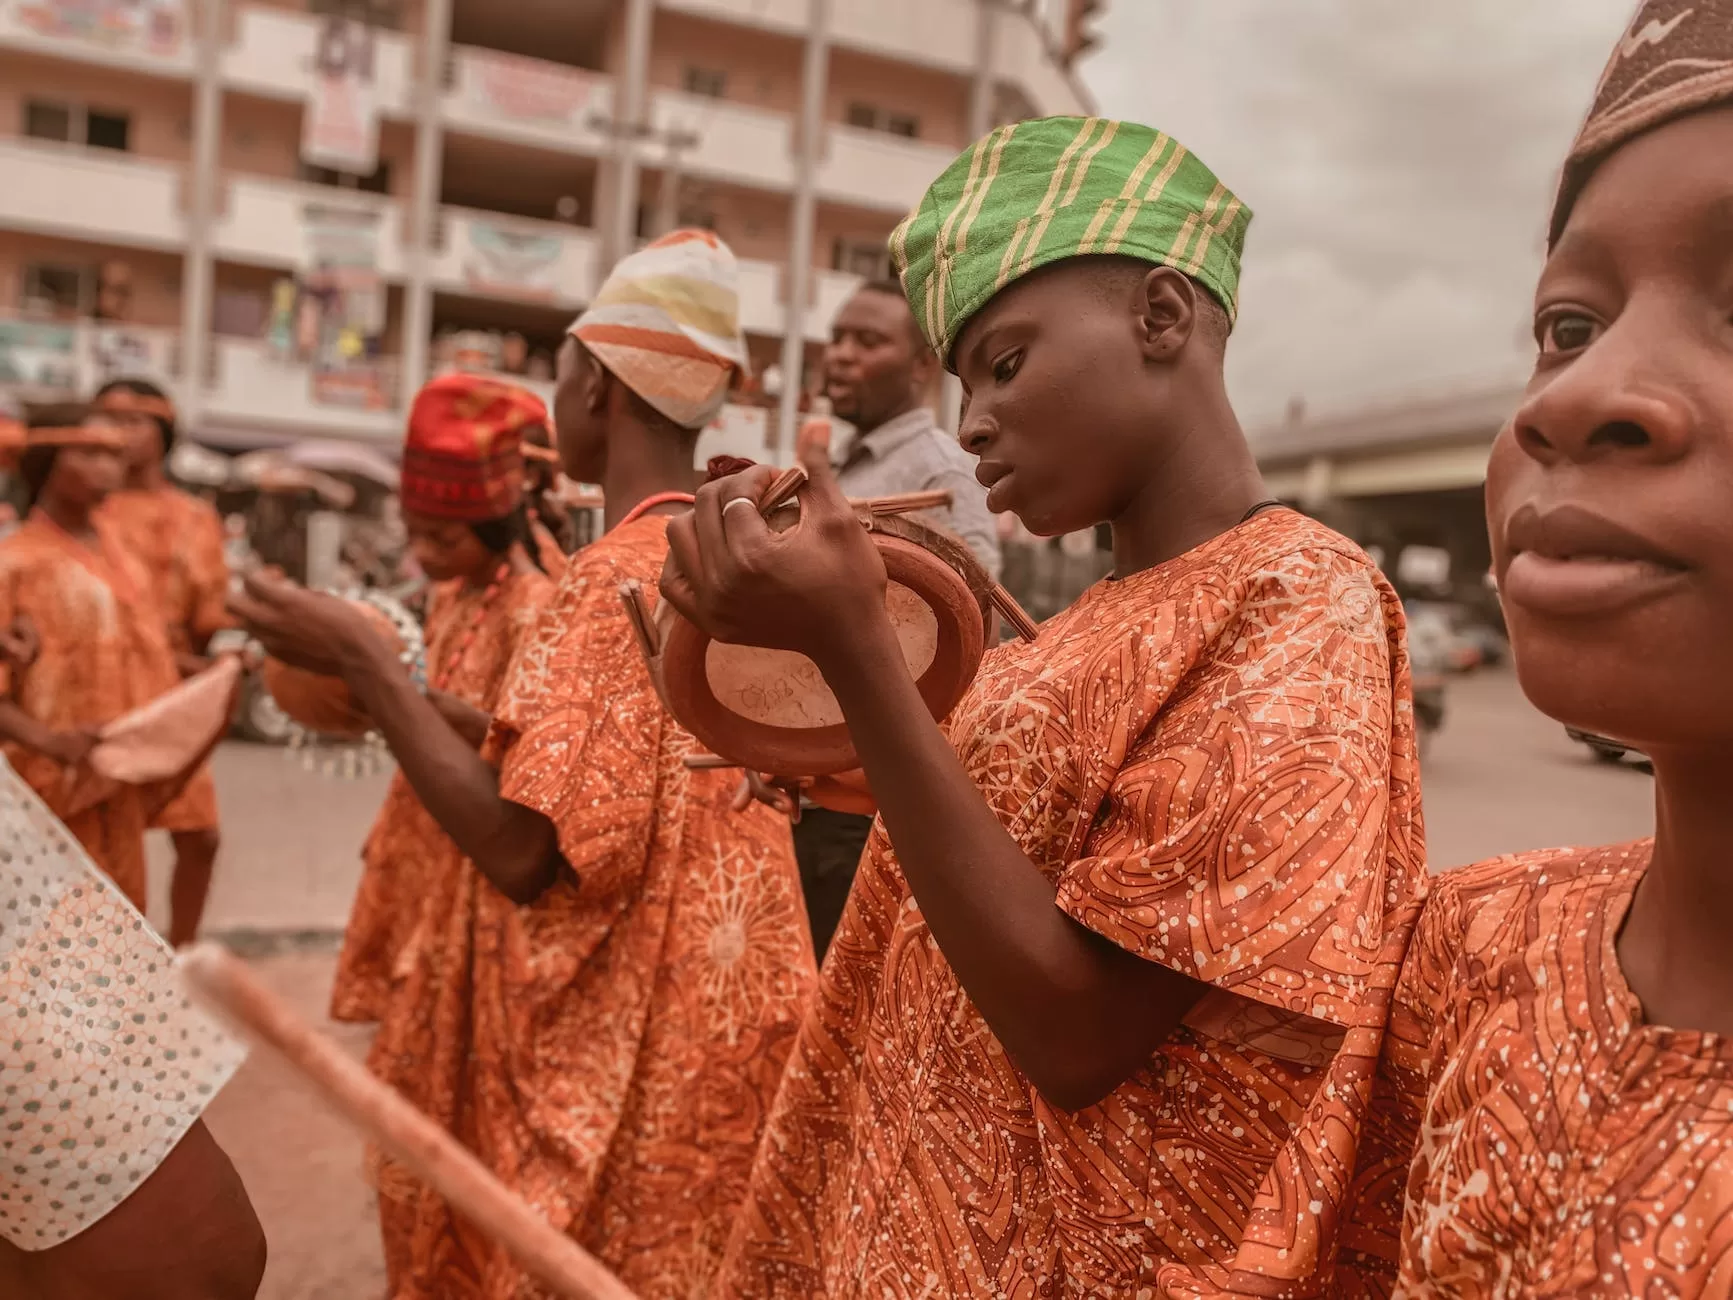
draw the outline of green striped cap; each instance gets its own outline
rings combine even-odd
[[[1009,283],[1055,261],[1082,255],[1118,254],[1176,268],[1203,284],[1235,319],[1241,255],[1252,214],[1201,161],[1173,138],[1140,124],[1099,118],[1053,117],[999,127],[966,151],[937,179],[889,240],[892,257],[922,332],[949,367],[952,346],[968,320]]]

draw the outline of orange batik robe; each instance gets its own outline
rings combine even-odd
[[[147,573],[104,522],[97,521],[97,546],[76,540],[38,511],[0,544],[0,627],[22,614],[34,623],[41,645],[32,665],[16,673],[0,668],[0,686],[26,714],[55,730],[96,729],[170,689],[180,680],[168,636],[151,595]],[[53,759],[9,743],[4,750],[14,769],[31,785],[135,906],[145,908],[147,892],[144,832],[170,794],[161,787],[124,786],[107,792],[94,806],[80,808],[91,775],[74,776]]]
[[[1338,1294],[1434,1300],[1512,1300],[1547,1297],[1656,1297],[1716,1300],[1733,1295],[1733,1043],[1715,1035],[1648,1024],[1620,968],[1615,944],[1637,887],[1651,864],[1653,841],[1618,846],[1533,852],[1454,871],[1436,881],[1398,986],[1347,1240],[1356,1251]]]
[[[1115,944],[1207,984],[1211,990],[1146,1065],[1099,1104],[1071,1113],[1048,1105],[1007,1055],[934,943],[881,822],[875,829],[784,1080],[716,1295],[747,1298],[1119,1297],[1237,1293],[1262,1296],[1327,1295],[1335,1216],[1351,1173],[1388,1001],[1424,877],[1417,765],[1402,617],[1394,594],[1359,548],[1305,517],[1273,509],[1155,569],[1095,585],[1029,643],[995,649],[946,726],[963,764],[1020,848],[1050,877],[1056,907]]]
[[[229,580],[222,521],[210,503],[165,483],[154,488],[125,489],[108,497],[100,516],[113,526],[124,546],[143,563],[177,655],[202,647],[216,631],[230,625],[226,608]],[[187,782],[181,793],[152,820],[154,828],[172,831],[202,830],[219,824],[214,781],[209,766],[202,766]]]
[[[404,776],[397,773],[362,849],[363,871],[351,913],[333,987],[330,1014],[339,1021],[381,1021],[415,959],[398,969],[398,958],[410,935],[425,946],[438,925],[451,920],[465,936],[473,917],[439,916],[439,909],[450,904],[448,881],[475,871],[420,800]],[[510,660],[554,590],[552,581],[539,571],[510,576],[490,596],[486,590],[465,590],[462,581],[443,582],[433,589],[424,625],[425,657],[433,685],[490,714],[494,711]],[[468,954],[429,951],[442,965],[467,972]],[[426,1015],[417,998],[394,1000],[399,1013]]]
[[[620,601],[619,584],[635,578],[652,594],[666,555],[664,519],[632,520],[570,558],[559,590],[515,658],[487,750],[501,765],[501,793],[553,820],[569,870],[535,903],[520,908],[465,871],[461,905],[474,907],[470,988],[441,991],[451,1022],[461,1022],[430,1068],[412,1054],[387,1068],[398,1078],[421,1068],[435,1081],[432,1110],[543,1217],[600,1257],[643,1300],[689,1300],[705,1293],[740,1200],[782,1067],[814,982],[813,957],[787,821],[762,807],[730,812],[737,776],[685,770],[682,760],[695,744],[662,710]],[[395,1300],[521,1300],[547,1296],[513,1259],[421,1192],[408,1238],[409,1267],[392,1270]]]

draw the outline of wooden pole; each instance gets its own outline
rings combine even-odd
[[[497,1241],[537,1277],[569,1300],[636,1300],[632,1293],[592,1255],[546,1222],[529,1205],[508,1189],[459,1142],[315,1029],[253,976],[241,961],[219,945],[207,941],[181,953],[176,963],[189,989],[198,1000],[255,1039],[277,1052],[338,1111],[444,1197],[466,1218]]]

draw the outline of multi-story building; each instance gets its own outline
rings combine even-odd
[[[830,0],[825,44],[809,46],[809,0],[0,0],[0,382],[27,395],[84,388],[121,369],[166,377],[200,439],[235,446],[310,437],[395,439],[405,393],[442,365],[505,369],[542,382],[564,326],[592,294],[613,252],[676,222],[710,225],[741,255],[744,322],[757,370],[778,377],[785,323],[793,319],[812,348],[860,277],[885,273],[887,233],[977,127],[1034,114],[1087,111],[1088,99],[1071,69],[1099,0]],[[796,217],[810,212],[811,264],[802,311],[789,310]],[[804,111],[822,119],[817,148],[802,165]],[[775,427],[749,396],[730,418]],[[814,49],[824,74],[822,99],[806,94]]]

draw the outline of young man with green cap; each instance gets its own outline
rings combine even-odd
[[[793,650],[814,659],[843,709],[881,814],[776,1103],[716,1294],[737,1297],[1130,1296],[1211,1292],[1305,1295],[1335,1254],[1335,1214],[1354,1156],[1389,996],[1423,883],[1415,738],[1400,606],[1370,560],[1348,540],[1268,500],[1222,381],[1248,211],[1182,144],[1144,126],[1098,119],[1047,119],[1000,128],[957,159],[891,241],[918,322],[967,393],[960,437],[998,509],[1045,536],[1111,523],[1117,570],[1027,643],[997,648],[944,725],[930,721],[885,616],[883,565],[818,457],[798,527],[776,536],[751,507],[770,475],[759,468],[701,489],[692,515],[672,521],[664,596],[718,638]]]

